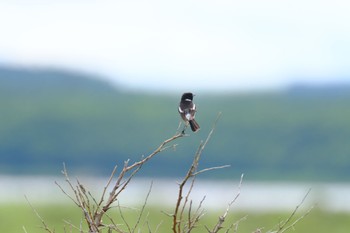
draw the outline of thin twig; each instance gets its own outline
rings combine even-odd
[[[157,225],[154,233],[157,233],[160,227],[163,223],[163,221],[162,221],[158,224]]]
[[[306,213],[301,216],[294,221],[291,225],[287,226],[287,225],[292,219],[295,215],[297,211],[304,202],[308,196],[311,191],[311,189],[309,189],[299,204],[297,205],[293,211],[285,221],[284,221],[282,225],[281,222],[276,226],[271,229],[276,229],[277,227],[277,230],[270,230],[267,232],[272,233],[281,233],[286,231],[293,227],[302,219],[308,215],[315,206],[316,205],[311,206]]]
[[[176,140],[178,138],[183,137],[183,134],[179,133],[161,143],[159,147],[153,152],[142,160],[137,162],[136,162],[128,167],[127,170],[129,170],[133,169],[133,168],[145,163],[146,162],[150,159],[157,154],[162,151],[163,147],[172,141]]]
[[[179,218],[179,222],[182,222],[182,217],[184,213],[185,209],[189,199],[189,197],[191,193],[194,186],[195,180],[196,180],[194,176],[191,182],[190,187],[185,197],[185,200],[182,206],[182,207]],[[188,213],[189,211],[189,217],[190,217],[192,204],[192,200],[190,203],[189,209]],[[189,221],[188,221],[190,224],[190,218]]]
[[[291,220],[293,218],[297,211],[304,202],[308,196],[311,191],[311,189],[309,189],[301,201],[295,208],[293,212],[291,214],[283,224],[279,226],[278,231],[277,229],[276,233],[281,233],[285,231],[287,229],[285,229],[287,225]],[[296,224],[293,225],[293,224],[286,228],[288,229]],[[311,210],[311,209],[306,213],[307,215]],[[303,214],[302,219],[304,216]]]
[[[187,233],[191,232],[196,226],[196,224],[204,215],[204,210],[200,209],[202,208],[202,205],[206,197],[205,195],[200,202],[195,212],[194,217],[191,217],[189,214],[188,224],[188,228]],[[190,208],[189,213],[191,213],[191,209]]]
[[[202,173],[213,170],[221,169],[226,168],[231,166],[229,165],[224,165],[222,166],[212,167],[204,169],[201,170],[193,174],[195,176],[196,176]]]
[[[55,183],[63,193],[65,195],[75,203],[73,204],[75,204],[79,207],[80,207],[79,203],[67,193],[57,181],[55,181]]]
[[[187,203],[188,197],[190,195],[195,180],[195,176],[193,179],[189,190],[186,196],[185,202],[183,203],[182,208],[180,212],[180,214],[178,214],[181,204],[183,197],[183,189],[188,180],[192,177],[194,172],[196,171],[198,163],[198,160],[201,154],[198,152],[202,151],[200,149],[203,145],[202,141],[195,155],[195,157],[190,168],[189,169],[185,177],[181,183],[179,184],[179,188],[177,201],[175,206],[175,210],[173,216],[173,224],[172,229],[174,233],[180,233],[181,231],[181,224],[183,216],[183,213]]]
[[[247,215],[241,218],[235,222],[229,227],[228,228],[226,231],[226,233],[227,233],[234,227],[235,227],[233,233],[237,233],[239,224],[241,221],[245,221],[247,219]]]
[[[179,185],[178,197],[175,206],[174,214],[172,216],[173,220],[172,227],[172,231],[175,233],[180,233],[181,231],[181,225],[185,208],[187,204],[188,198],[192,190],[194,184],[195,178],[197,174],[197,170],[200,158],[205,147],[209,141],[216,127],[216,125],[221,115],[221,111],[217,117],[205,141],[200,143],[200,144],[195,155],[192,163],[186,175],[183,179],[181,183]],[[187,193],[184,203],[182,203],[183,195],[183,191],[184,187],[190,178],[193,178],[191,184],[189,191]],[[182,208],[180,207],[182,204]]]
[[[236,195],[233,199],[227,206],[226,210],[223,215],[219,217],[219,219],[217,223],[211,231],[209,230],[210,233],[217,233],[221,228],[222,230],[222,226],[225,221],[229,211],[231,207],[236,201],[240,195],[241,191],[241,187],[243,180],[244,174],[242,174],[241,177],[238,188],[238,191]]]
[[[301,220],[309,214],[315,206],[316,205],[314,205],[310,207],[307,212],[295,220],[292,224],[288,226],[283,230],[280,232],[282,233],[290,229],[290,228],[294,228],[295,225]]]
[[[139,216],[135,225],[132,232],[134,233],[135,231],[135,230],[140,222],[141,218],[143,214],[148,201],[148,199],[150,195],[152,189],[153,183],[153,181],[152,181],[148,192],[146,196],[145,200],[140,212]]]
[[[25,194],[25,198],[28,203],[35,214],[41,222],[43,226],[43,229],[48,232],[50,233],[54,233],[55,231],[50,229],[47,224],[46,224],[44,220],[37,211],[32,205],[28,199],[26,195]]]
[[[77,230],[81,231],[81,226],[79,227],[75,226],[74,224],[69,221],[65,220],[62,221],[67,224],[73,228]]]
[[[119,195],[127,186],[131,180],[138,172],[142,167],[143,165],[157,154],[163,151],[164,149],[169,148],[168,145],[171,142],[183,136],[183,134],[177,134],[162,142],[155,151],[150,154],[146,157],[137,162],[136,162],[129,166],[129,160],[124,162],[124,166],[118,176],[117,180],[114,185],[107,201],[102,207],[102,205],[106,191],[111,182],[114,175],[116,171],[116,166],[114,169],[110,177],[106,186],[105,187],[99,203],[98,204],[98,211],[95,212],[93,216],[94,222],[95,224],[100,225],[102,220],[103,215],[110,209],[112,204],[116,201]],[[128,178],[124,180],[125,175],[130,171],[132,171]]]
[[[118,207],[120,215],[128,230],[128,232],[131,232],[131,229],[123,214],[120,206],[118,202]]]
[[[101,206],[102,202],[103,204],[105,194],[107,189],[111,183],[112,180],[117,170],[117,165],[116,165],[113,170],[108,180],[108,181],[103,190],[103,192],[101,196],[100,203],[99,201],[98,206]]]

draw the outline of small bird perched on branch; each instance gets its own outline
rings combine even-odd
[[[200,128],[200,127],[196,121],[195,122],[196,106],[193,102],[193,94],[188,92],[189,93],[184,93],[181,98],[181,100],[178,109],[180,115],[185,122],[187,127],[188,123],[189,124],[193,132],[197,132]]]

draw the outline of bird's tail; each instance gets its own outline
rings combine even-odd
[[[194,120],[196,119],[191,119],[193,120],[189,120],[189,122],[191,129],[193,132],[197,132],[200,128],[200,127],[196,121]]]

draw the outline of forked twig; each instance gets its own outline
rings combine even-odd
[[[84,214],[84,217],[89,229],[89,233],[100,233],[102,228],[107,227],[101,222],[104,215],[111,219],[106,213],[117,200],[121,192],[123,192],[132,179],[139,171],[143,165],[157,154],[171,147],[173,147],[168,144],[185,135],[181,133],[178,133],[162,142],[157,149],[147,156],[129,166],[129,160],[124,162],[124,165],[117,178],[105,202],[105,198],[107,190],[111,185],[114,177],[117,171],[117,166],[115,166],[104,188],[101,196],[98,202],[84,186],[77,179],[77,185],[74,186],[69,177],[65,164],[63,164],[63,169],[62,173],[65,177],[65,180],[75,195],[70,195],[64,190],[62,186],[55,182],[62,192],[80,208]],[[114,223],[115,227],[109,227],[109,230],[113,229],[119,232],[121,231]],[[132,232],[134,232],[139,223],[140,219],[139,218]],[[127,226],[131,233],[131,228],[127,225]],[[144,206],[141,213],[142,216]],[[121,215],[122,219],[125,216]]]
[[[217,233],[220,229],[224,228],[222,226],[225,221],[228,214],[232,205],[234,204],[240,195],[241,191],[241,188],[243,180],[244,174],[242,174],[240,180],[238,188],[238,191],[236,195],[230,203],[228,203],[226,210],[223,215],[219,217],[217,224],[214,226],[213,230],[209,230],[207,227],[207,229],[209,233]],[[232,227],[235,225],[231,225]]]
[[[311,189],[309,189],[301,201],[295,208],[288,218],[286,219],[282,225],[280,223],[278,226],[278,230],[273,232],[278,233],[282,233],[292,228],[302,219],[308,215],[315,206],[316,205],[312,205],[307,212],[295,220],[294,222],[287,226],[287,224],[291,222],[292,219],[295,215],[298,210],[305,201],[311,191]]]
[[[101,196],[100,203],[99,201],[98,206],[101,206],[104,200],[104,197],[107,190],[112,181],[113,178],[117,170],[117,165],[116,165],[113,170],[109,178],[107,183],[104,187],[103,192]]]
[[[173,220],[172,221],[172,230],[174,233],[178,233],[182,232],[182,225],[184,224],[183,219],[184,211],[186,207],[197,175],[206,171],[227,167],[228,166],[217,167],[204,169],[198,172],[198,167],[201,156],[203,151],[210,139],[216,127],[216,125],[222,113],[219,113],[205,141],[200,144],[195,155],[192,163],[181,183],[179,185],[178,197],[175,205],[175,209],[172,215]],[[199,219],[203,214],[198,214],[193,217],[190,216],[188,219],[187,224],[188,227],[187,232],[189,232],[193,229],[194,225]],[[185,196],[185,200],[183,202],[184,192],[184,188],[190,179],[192,179],[189,190]],[[189,208],[192,208],[191,204]]]

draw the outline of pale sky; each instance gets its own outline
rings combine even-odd
[[[99,74],[118,84],[134,88],[177,90],[223,89],[230,90],[248,90],[283,87],[294,82],[323,83],[338,81],[350,82],[350,1],[296,0],[179,0],[175,1],[157,0],[142,1],[138,0],[100,0],[1,0],[0,5],[0,64],[42,67],[55,67]]]

